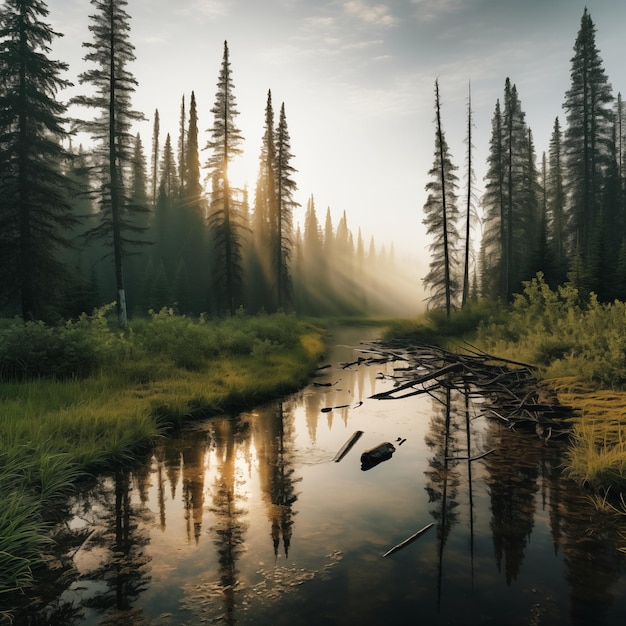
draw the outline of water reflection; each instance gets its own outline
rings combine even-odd
[[[75,516],[67,526],[75,541],[62,559],[67,567],[51,602],[15,623],[79,625],[113,624],[188,625],[217,622],[231,625],[402,624],[418,615],[431,624],[457,623],[472,624],[621,624],[626,618],[626,585],[620,521],[595,512],[582,493],[561,476],[563,444],[512,431],[481,416],[480,402],[469,389],[441,388],[428,396],[388,402],[369,400],[370,395],[394,385],[392,365],[341,365],[355,361],[353,349],[343,348],[332,355],[335,366],[321,371],[319,378],[300,393],[242,415],[210,420],[159,444],[146,463],[130,472],[118,471],[78,497],[73,504]],[[360,455],[385,440],[397,448],[390,459],[362,473]],[[385,560],[381,554],[432,521],[436,527]],[[339,463],[332,462],[337,452],[356,430],[364,433]],[[339,344],[357,345],[363,329],[338,339]]]

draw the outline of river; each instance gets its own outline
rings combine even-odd
[[[30,614],[28,624],[192,626],[211,624],[270,626],[447,624],[482,625],[623,625],[626,621],[626,555],[618,548],[626,546],[626,520],[598,513],[581,490],[562,476],[563,442],[542,442],[532,434],[515,432],[480,415],[480,400],[446,392],[386,402],[369,397],[392,386],[393,363],[342,367],[360,354],[354,349],[377,336],[377,328],[336,328],[326,368],[301,392],[245,413],[195,423],[181,433],[161,441],[142,465],[106,476],[72,499],[72,518],[58,531],[68,549],[59,561],[59,581],[42,593],[40,610]],[[361,468],[361,453],[386,441],[395,447],[392,457],[369,469]],[[356,431],[364,433],[339,462],[332,460]],[[385,557],[390,549],[425,527],[429,529],[407,546]],[[474,461],[466,460],[493,449],[493,453]]]

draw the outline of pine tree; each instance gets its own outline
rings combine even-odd
[[[289,264],[291,255],[293,223],[293,210],[298,204],[293,199],[293,194],[297,187],[292,177],[296,170],[291,164],[293,156],[291,152],[290,141],[285,112],[284,102],[281,106],[278,126],[276,132],[276,147],[275,151],[276,161],[276,222],[274,260],[275,258],[275,272],[277,283],[277,303],[279,309],[288,307],[291,303],[291,280],[289,270]]]
[[[560,123],[558,116],[555,120],[549,146],[547,192],[548,216],[548,239],[555,268],[555,275],[554,279],[556,284],[564,282],[567,270],[566,245],[566,234],[567,230],[566,219],[566,196],[564,176],[564,165],[562,155],[562,147],[563,141]]]
[[[151,193],[152,207],[156,206],[158,195],[158,189],[160,149],[159,142],[160,124],[158,108],[154,113],[153,132],[151,158]]]
[[[454,172],[457,168],[452,163],[441,120],[441,107],[438,80],[435,84],[436,133],[435,142],[435,160],[429,174],[432,180],[426,184],[426,189],[429,193],[424,208],[425,217],[423,221],[427,228],[427,232],[432,238],[432,242],[429,246],[431,253],[429,271],[423,280],[425,285],[430,291],[429,302],[432,306],[445,308],[448,318],[459,294],[457,247],[459,238],[456,226],[458,215],[456,192],[458,179]]]
[[[78,79],[81,84],[89,83],[95,90],[94,95],[83,95],[75,98],[74,103],[101,111],[96,119],[81,122],[81,128],[90,133],[99,146],[96,150],[99,184],[100,224],[90,232],[93,237],[103,238],[112,247],[117,298],[118,321],[121,326],[127,326],[126,295],[123,274],[123,259],[128,253],[128,248],[138,241],[132,236],[142,229],[135,223],[133,213],[130,208],[124,183],[124,177],[132,159],[133,149],[132,123],[144,119],[142,114],[131,109],[131,96],[135,89],[137,82],[127,67],[135,58],[134,47],[130,41],[130,17],[125,9],[127,0],[90,0],[97,13],[90,15],[91,23],[89,29],[93,35],[93,41],[82,44],[88,51],[84,60],[97,66],[80,74]]]
[[[465,307],[469,300],[469,296],[470,286],[469,281],[472,243],[471,238],[472,225],[477,219],[475,208],[475,194],[474,190],[475,178],[473,167],[473,153],[474,147],[472,142],[473,122],[473,118],[471,102],[471,86],[468,93],[467,118],[467,131],[466,138],[467,150],[466,154],[467,172],[467,187],[465,221],[465,238],[463,268],[463,280],[462,299],[461,306]]]
[[[209,208],[209,227],[213,237],[218,289],[223,288],[223,298],[218,298],[218,308],[234,315],[236,308],[241,300],[240,288],[242,276],[241,226],[237,218],[238,208],[234,191],[231,187],[228,174],[228,168],[233,158],[242,152],[240,145],[244,138],[234,122],[238,114],[230,65],[228,45],[225,40],[222,63],[217,86],[216,100],[211,112],[214,117],[213,127],[209,130],[211,137],[206,147],[213,151],[207,165],[211,182],[211,198]]]
[[[254,205],[253,228],[254,237],[253,241],[254,249],[253,265],[250,269],[253,275],[252,283],[254,287],[253,300],[256,308],[273,309],[275,305],[270,296],[273,273],[273,257],[272,252],[277,244],[271,239],[276,236],[277,228],[275,224],[277,212],[276,143],[275,139],[274,116],[271,91],[268,91],[265,112],[264,134],[262,138]]]
[[[186,282],[190,287],[189,296],[185,301],[190,306],[190,311],[198,314],[206,309],[206,291],[208,287],[206,277],[205,241],[206,227],[204,217],[204,203],[202,195],[202,187],[200,179],[200,167],[198,147],[198,129],[197,106],[194,92],[192,92],[190,100],[187,132],[186,137],[184,163],[185,167],[181,189],[181,200],[179,206],[179,213],[181,238],[179,255],[184,262],[183,266],[188,273]],[[179,301],[179,307],[183,307],[183,302]]]
[[[180,113],[179,131],[178,152],[178,179],[180,184],[179,191],[182,195],[185,187],[186,165],[186,150],[187,138],[186,134],[187,130],[186,126],[187,122],[186,115],[185,97],[183,93],[181,102]]]
[[[129,180],[129,205],[136,213],[135,225],[142,230],[137,235],[137,242],[141,247],[135,252],[129,255],[127,263],[127,283],[129,287],[128,305],[130,310],[137,308],[141,309],[143,288],[142,287],[143,275],[149,261],[149,255],[146,251],[150,244],[149,231],[151,225],[152,211],[148,208],[151,204],[148,197],[147,163],[140,134],[136,134],[132,161],[130,165]]]
[[[51,300],[64,275],[58,256],[59,250],[68,245],[65,231],[76,223],[68,199],[70,181],[62,172],[63,162],[72,157],[60,144],[68,136],[64,128],[66,106],[57,100],[57,93],[70,84],[60,77],[68,65],[48,57],[53,40],[59,36],[44,20],[49,13],[45,3],[39,0],[6,0],[0,11],[0,274],[2,297],[19,300],[22,315],[25,320],[45,318],[50,311]]]
[[[500,101],[497,100],[492,121],[492,129],[487,172],[485,178],[485,192],[483,197],[484,217],[484,232],[481,244],[481,282],[484,296],[494,298],[503,296],[505,292],[504,264],[505,216],[506,197],[505,192],[505,154],[502,117]]]
[[[566,94],[564,105],[567,122],[564,139],[564,154],[566,162],[570,213],[568,221],[570,244],[573,250],[578,250],[584,260],[591,252],[591,235],[600,210],[602,199],[602,180],[610,159],[613,127],[612,94],[595,41],[595,27],[588,12],[585,8],[574,47],[574,55],[571,60],[571,85]]]

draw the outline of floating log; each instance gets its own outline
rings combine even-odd
[[[363,434],[363,431],[357,430],[353,434],[337,453],[333,460],[334,462],[338,462],[342,460],[352,448],[359,439]]]
[[[395,451],[395,447],[390,442],[384,442],[362,453],[361,458],[361,470],[366,471],[387,460],[390,459]]]
[[[418,538],[429,530],[435,523],[430,523],[408,538],[400,543],[393,547],[384,554],[383,553],[383,558],[387,557],[410,544]]]

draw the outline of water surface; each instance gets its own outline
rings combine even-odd
[[[143,467],[109,476],[73,502],[74,517],[68,527],[74,537],[63,591],[39,616],[40,623],[79,625],[116,624],[186,625],[211,624],[252,625],[403,624],[614,625],[626,623],[626,580],[622,547],[626,544],[624,522],[596,513],[584,493],[561,477],[563,446],[555,442],[542,443],[532,434],[514,432],[481,416],[480,401],[446,390],[405,400],[379,401],[368,397],[393,385],[393,363],[344,367],[359,356],[360,342],[376,337],[376,329],[337,329],[327,362],[332,364],[301,392],[249,412],[200,422],[174,437],[161,441]],[[395,446],[393,457],[366,471],[361,468],[360,454],[385,441]],[[414,542],[386,558],[382,554],[429,524],[434,525]],[[364,434],[339,463],[332,459],[357,429]],[[493,453],[473,462],[466,459],[493,449]]]

